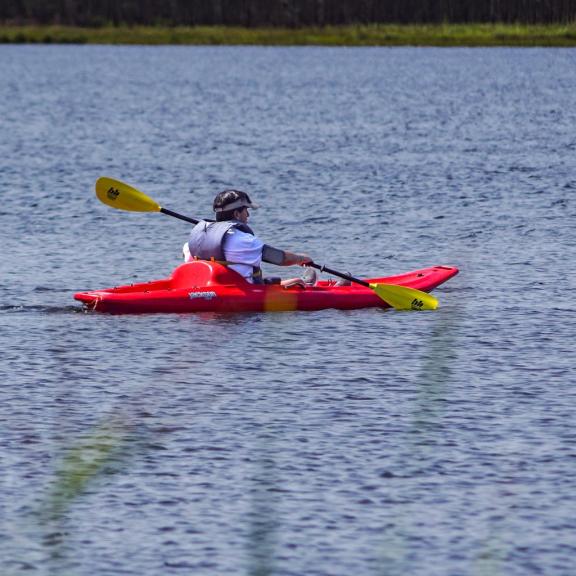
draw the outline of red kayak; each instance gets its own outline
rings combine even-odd
[[[240,275],[221,264],[205,261],[194,261],[177,267],[170,278],[125,286],[75,293],[74,298],[82,302],[87,309],[114,314],[214,312],[263,312],[305,310],[318,310],[330,308],[350,310],[371,307],[386,308],[390,306],[371,289],[360,285],[336,286],[334,281],[320,281],[315,286],[303,288],[299,287],[285,288],[279,285],[256,285],[246,282]],[[458,273],[458,268],[447,266],[436,266],[394,276],[369,279],[368,282],[405,286],[428,292]]]

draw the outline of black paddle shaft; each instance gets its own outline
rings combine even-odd
[[[322,272],[325,272],[331,275],[333,275],[367,287],[371,287],[369,283],[363,280],[354,277],[348,274],[343,273],[327,267],[326,266],[317,264],[313,262],[304,265],[317,269]]]
[[[197,220],[180,214],[164,208],[160,208],[160,212],[161,212],[167,215],[189,222],[193,224],[197,224],[199,221]]]

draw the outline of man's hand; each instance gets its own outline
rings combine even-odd
[[[305,254],[297,254],[297,255],[300,259],[300,260],[297,265],[304,266],[313,262],[312,258],[309,255]]]
[[[312,258],[306,254],[293,253],[286,251],[285,252],[284,266],[298,265],[303,266],[312,262],[313,262]]]

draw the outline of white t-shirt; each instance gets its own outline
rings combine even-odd
[[[239,273],[249,282],[253,282],[252,276],[254,269],[252,268],[261,266],[262,252],[264,244],[257,236],[232,228],[226,234],[223,244],[224,255],[227,262],[234,263],[228,266]],[[184,258],[186,262],[193,260],[186,242],[183,247]]]

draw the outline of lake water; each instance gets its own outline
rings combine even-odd
[[[198,575],[573,575],[576,567],[576,410],[573,295],[576,234],[576,50],[518,49],[0,46],[0,219],[3,257],[0,261],[0,571],[3,576]],[[364,277],[396,273],[436,264],[457,265],[462,273],[436,291],[442,308],[425,314],[375,310],[267,314],[110,316],[84,313],[71,296],[77,291],[166,277],[178,263],[189,226],[164,215],[117,212],[97,202],[92,186],[101,174],[128,181],[174,211],[208,217],[213,195],[227,187],[245,189],[262,207],[250,219],[259,236],[276,246],[310,253],[317,262]]]

